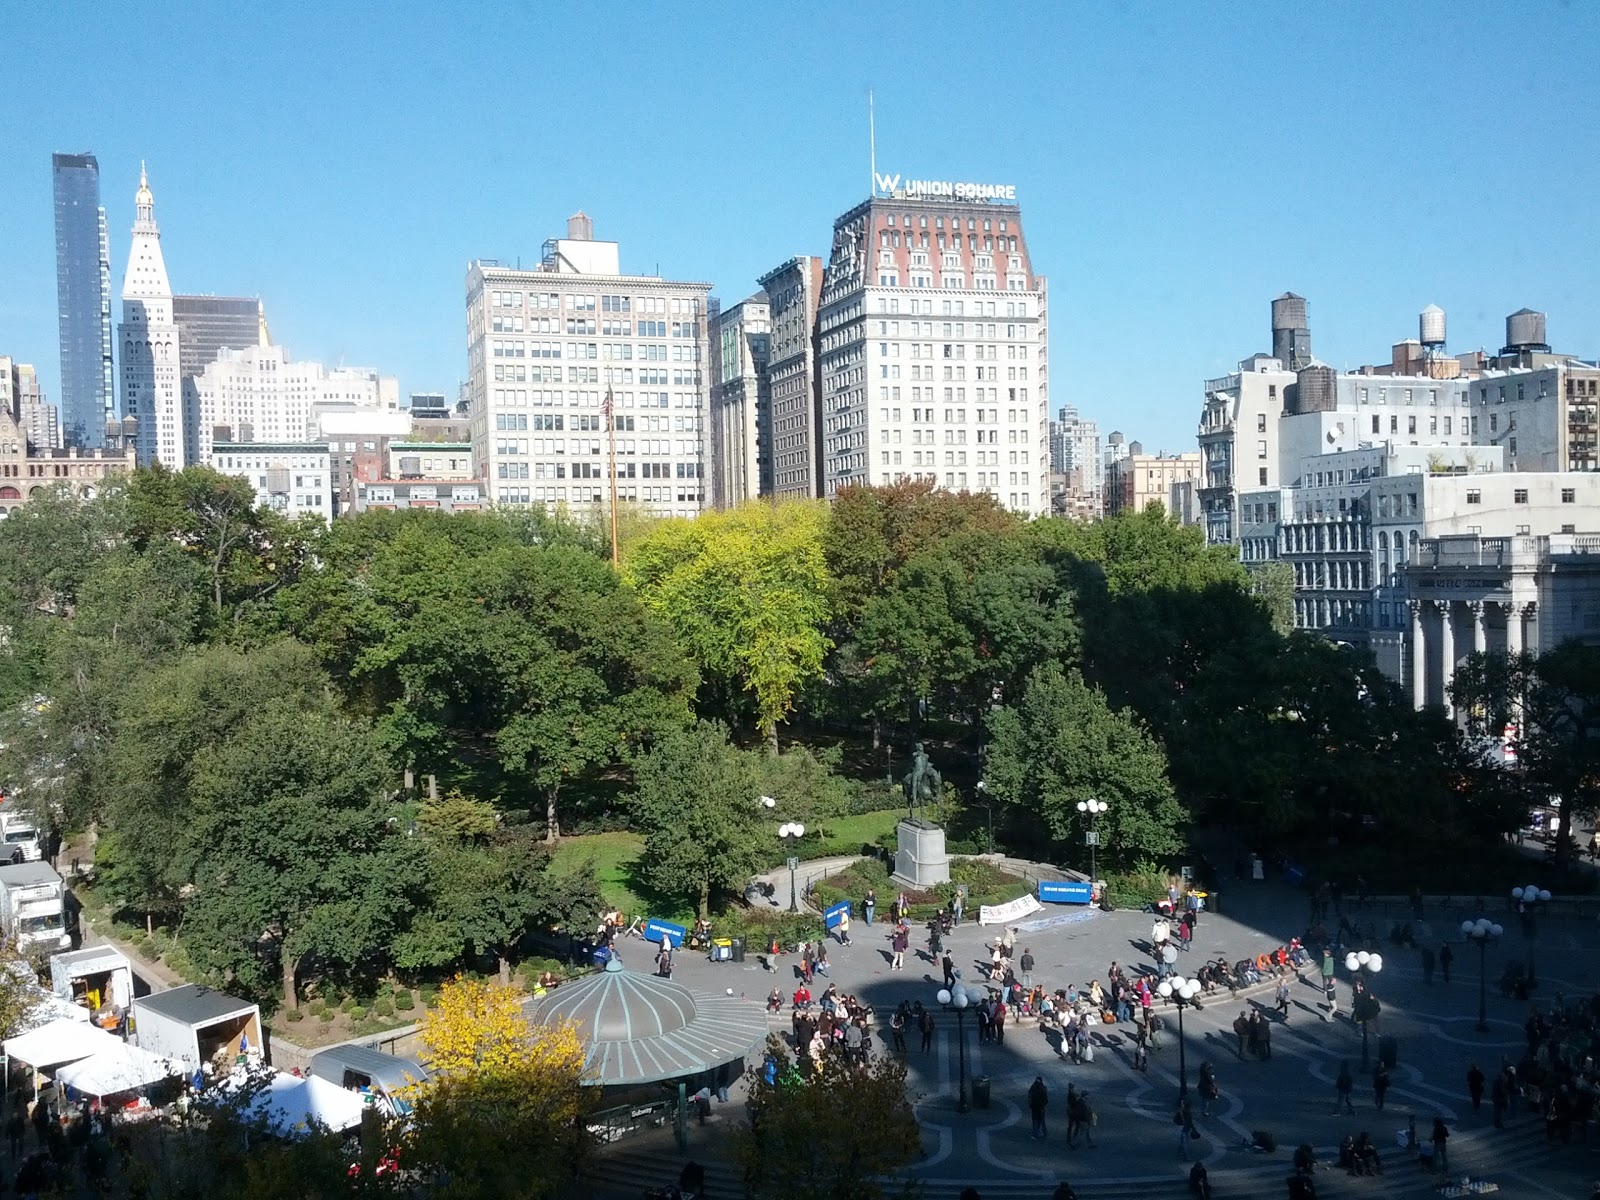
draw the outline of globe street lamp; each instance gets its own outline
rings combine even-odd
[[[1095,854],[1098,843],[1097,821],[1099,815],[1107,811],[1108,803],[1098,799],[1077,802],[1076,808],[1079,813],[1088,815],[1091,823],[1091,830],[1084,835],[1091,854],[1091,893],[1096,879],[1095,862]]]
[[[1530,886],[1511,889],[1511,896],[1521,920],[1528,951],[1527,985],[1531,991],[1536,985],[1534,953],[1536,934],[1535,910],[1537,906],[1547,903],[1552,899],[1551,892]]]
[[[1500,937],[1503,932],[1502,926],[1492,922],[1485,918],[1481,918],[1476,921],[1468,920],[1462,922],[1461,931],[1468,941],[1476,944],[1480,952],[1480,992],[1479,1013],[1476,1028],[1479,1033],[1489,1032],[1486,1010],[1486,952],[1488,944]]]
[[[805,835],[805,826],[801,823],[793,822],[781,825],[778,831],[779,835],[786,847],[792,843],[796,844]],[[791,875],[791,900],[790,909],[791,913],[797,913],[796,873],[799,861],[797,855],[791,854],[788,858],[788,865]]]
[[[1369,1067],[1369,1023],[1376,1015],[1377,1001],[1370,995],[1370,983],[1363,988],[1362,1004],[1352,1003],[1352,1013],[1360,1022],[1363,1035],[1361,1069],[1365,1072]],[[1383,961],[1380,954],[1361,951],[1347,954],[1344,961],[1346,969],[1355,977],[1374,976],[1382,971]]]
[[[1197,980],[1174,975],[1162,981],[1157,988],[1158,993],[1163,999],[1175,1001],[1178,1008],[1178,1036],[1180,1063],[1180,1100],[1187,1096],[1188,1091],[1183,1023],[1184,1009],[1190,1005],[1195,1005],[1202,988]]]
[[[954,1011],[958,1025],[959,1078],[958,1091],[958,1112],[968,1113],[968,1103],[966,1083],[966,1069],[964,1049],[964,1019],[966,1010],[975,1000],[963,984],[958,982],[948,989],[940,989],[936,995],[937,1001],[948,1011]]]

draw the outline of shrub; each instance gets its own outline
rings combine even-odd
[[[328,1023],[332,1021],[335,1015],[333,1011],[325,1007],[316,1013],[317,1019],[322,1023]]]
[[[347,996],[339,1006],[340,1010],[348,1014],[352,1014],[359,1005],[354,996]]]
[[[295,1009],[291,1009],[284,1012],[285,1019],[291,1023],[297,1023],[303,1020],[305,1015],[301,1010]]]
[[[1151,862],[1141,862],[1129,871],[1113,873],[1105,876],[1107,899],[1118,908],[1139,908],[1165,898],[1171,877],[1166,870]]]
[[[415,1006],[412,992],[408,989],[396,991],[393,1000],[394,1008],[399,1011],[406,1012],[412,1011]]]
[[[389,1018],[394,1016],[395,1010],[393,1002],[387,997],[379,997],[372,1006],[373,1015],[383,1018]]]
[[[367,1015],[367,1009],[360,1005],[354,1005],[347,1010],[349,1018],[353,1022],[358,1022],[364,1020]]]

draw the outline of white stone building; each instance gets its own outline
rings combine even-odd
[[[180,331],[174,320],[172,292],[162,251],[159,228],[153,213],[153,197],[143,167],[136,197],[136,217],[122,293],[122,320],[118,326],[121,351],[122,392],[121,411],[137,420],[137,454],[140,465],[158,462],[174,471],[193,463],[193,448],[187,443],[190,422],[184,408],[180,364]]]
[[[708,471],[710,478],[710,503],[724,510],[773,491],[769,364],[771,333],[770,311],[765,295],[759,293],[715,314],[710,323],[710,405]]]
[[[834,497],[843,486],[922,480],[956,491],[987,493],[1012,511],[1036,515],[1049,512],[1047,281],[1033,272],[1016,204],[952,198],[973,191],[966,185],[937,185],[878,194],[838,218],[819,311],[824,496]]]
[[[314,515],[328,521],[334,517],[334,498],[328,448],[324,445],[303,443],[215,442],[212,449],[211,464],[220,473],[244,477],[255,488],[257,503],[291,517]]]
[[[618,243],[594,240],[591,220],[580,213],[568,221],[568,237],[546,241],[540,266],[524,270],[481,259],[470,264],[466,280],[468,394],[476,468],[495,504],[564,505],[578,512],[603,512],[609,503],[609,438],[614,435],[618,501],[640,503],[660,515],[695,516],[705,504],[706,431],[709,406],[706,377],[708,284],[621,273]]]
[[[773,491],[776,495],[816,498],[823,493],[820,382],[817,353],[817,320],[823,280],[823,262],[815,256],[796,256],[761,276],[759,281],[767,297],[771,326],[768,369],[769,421],[768,443],[772,460]]]

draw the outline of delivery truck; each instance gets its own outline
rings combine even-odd
[[[66,923],[65,887],[60,875],[46,862],[25,862],[18,864],[0,865],[0,931],[25,954],[34,949],[65,950],[72,946]]]

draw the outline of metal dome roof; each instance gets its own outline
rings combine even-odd
[[[672,1079],[708,1070],[741,1058],[763,1043],[768,1029],[765,1013],[760,1003],[724,996],[697,996],[682,985],[659,977],[626,971],[614,958],[603,972],[562,986],[536,1005],[531,1018],[539,1023],[561,1017],[574,1022],[587,1046],[588,1083],[599,1085],[636,1084]]]

